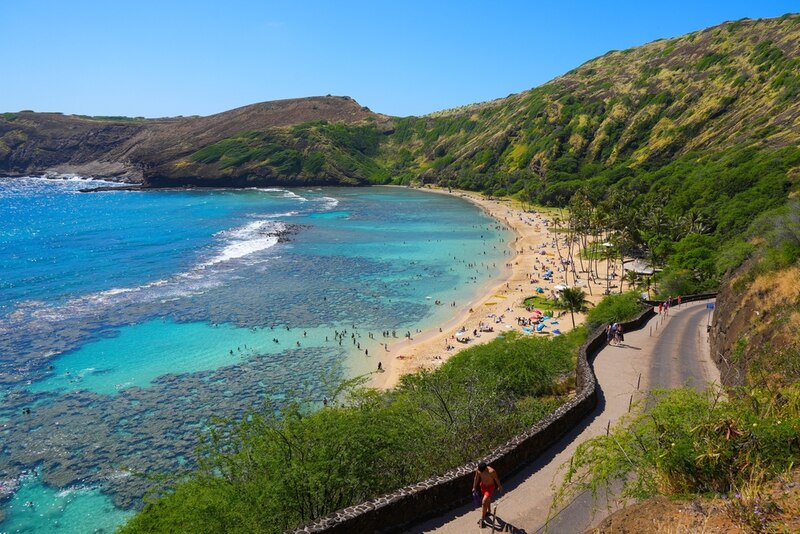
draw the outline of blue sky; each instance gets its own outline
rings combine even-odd
[[[460,105],[506,96],[541,84],[608,50],[628,48],[657,39],[676,36],[733,19],[772,17],[799,10],[796,1],[575,1],[378,1],[248,1],[242,0],[178,2],[141,0],[36,0],[22,1],[0,0],[0,21],[3,56],[0,84],[0,111],[34,110],[96,115],[161,116],[209,114],[260,101],[325,94],[348,95],[375,111],[395,115],[418,115]]]

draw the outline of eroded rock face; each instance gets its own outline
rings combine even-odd
[[[105,123],[52,113],[19,112],[0,115],[0,174],[8,176],[53,173],[71,173],[122,179],[134,182],[141,181],[141,173],[133,162],[111,156],[113,150],[119,148],[144,128],[144,124]]]
[[[797,304],[800,297],[800,266],[777,271],[768,272],[754,277],[747,277],[752,265],[746,264],[725,278],[719,290],[714,318],[710,333],[711,355],[719,367],[723,384],[730,386],[747,384],[749,363],[765,351],[776,352],[796,342],[796,331],[800,317]]]
[[[723,384],[727,386],[743,385],[746,375],[746,362],[737,360],[734,354],[738,339],[746,339],[754,312],[758,306],[755,301],[748,299],[741,299],[742,295],[735,292],[732,287],[732,281],[729,277],[722,285],[718,293],[714,315],[714,319],[709,333],[710,347],[712,358],[720,370],[720,374]]]
[[[188,185],[237,187],[294,183],[325,185],[357,184],[361,179],[348,173],[345,165],[328,165],[324,172],[283,172],[278,168],[259,165],[245,169],[240,163],[219,166],[196,161],[188,157],[202,148],[232,137],[250,132],[276,132],[276,142],[301,153],[312,144],[300,136],[284,135],[288,127],[299,124],[324,121],[331,123],[356,124],[369,120],[373,123],[387,122],[388,117],[373,113],[348,97],[327,96],[284,100],[254,104],[206,117],[184,117],[157,119],[117,117],[90,117],[26,111],[0,114],[0,176],[42,175],[48,173],[77,174],[160,187]]]

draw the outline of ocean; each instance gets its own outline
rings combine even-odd
[[[382,344],[447,321],[457,307],[471,300],[501,272],[508,257],[510,232],[469,202],[452,196],[393,187],[79,192],[105,183],[80,179],[0,178],[0,532],[111,532],[127,518],[154,482],[146,476],[191,468],[198,438],[214,417],[238,419],[250,409],[273,410],[288,400],[320,402],[335,381],[374,371],[382,356]],[[334,333],[347,331],[341,343]]]

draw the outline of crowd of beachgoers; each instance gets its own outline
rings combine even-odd
[[[422,332],[408,333],[401,340],[383,344],[379,361],[380,368],[373,380],[373,385],[382,388],[390,388],[397,384],[401,375],[425,368],[437,366],[462,349],[478,343],[485,343],[511,331],[516,331],[523,335],[554,336],[571,329],[571,321],[561,321],[559,310],[541,306],[525,306],[527,297],[538,296],[551,301],[558,299],[561,290],[567,287],[569,260],[562,255],[567,246],[566,238],[554,230],[553,216],[545,212],[526,209],[510,200],[485,198],[473,193],[439,191],[443,193],[458,195],[474,203],[515,234],[515,239],[509,244],[508,259],[499,278],[492,283],[472,302],[448,304],[456,309],[451,320],[437,328]],[[593,277],[587,275],[572,284],[585,290],[589,302],[598,301],[609,287],[616,288],[617,283],[607,281],[602,261]],[[579,324],[584,315],[576,314],[576,320]],[[609,275],[613,281],[617,277],[613,271]]]

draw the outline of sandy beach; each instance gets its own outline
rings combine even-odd
[[[403,375],[422,369],[435,367],[465,348],[491,341],[501,334],[516,331],[527,335],[552,336],[554,330],[565,332],[573,328],[569,313],[546,321],[542,332],[525,333],[517,321],[518,316],[528,318],[533,315],[524,308],[523,300],[536,294],[536,288],[541,287],[544,291],[540,296],[551,299],[554,286],[565,281],[555,243],[556,234],[551,232],[552,216],[535,210],[526,212],[520,205],[507,199],[489,199],[472,192],[436,189],[425,189],[434,193],[455,195],[471,201],[514,233],[515,237],[509,244],[510,252],[508,263],[497,279],[487,285],[485,290],[471,302],[457,303],[450,321],[431,330],[411,334],[411,339],[403,338],[388,345],[388,351],[383,346],[375,349],[384,372],[375,373],[370,383],[372,387],[387,389],[394,387]],[[583,280],[580,285],[587,293],[587,300],[595,302],[601,299],[606,288],[606,278],[599,278],[594,282]],[[542,276],[547,269],[552,269],[553,275],[549,281]],[[600,275],[605,277],[605,263],[601,261]],[[583,321],[583,316],[575,314],[576,325]],[[481,332],[481,326],[493,328],[492,332]],[[457,339],[470,338],[469,343],[462,343]],[[591,282],[593,295],[589,295],[588,286]],[[618,280],[610,283],[617,289]],[[465,331],[457,336],[460,329]]]

